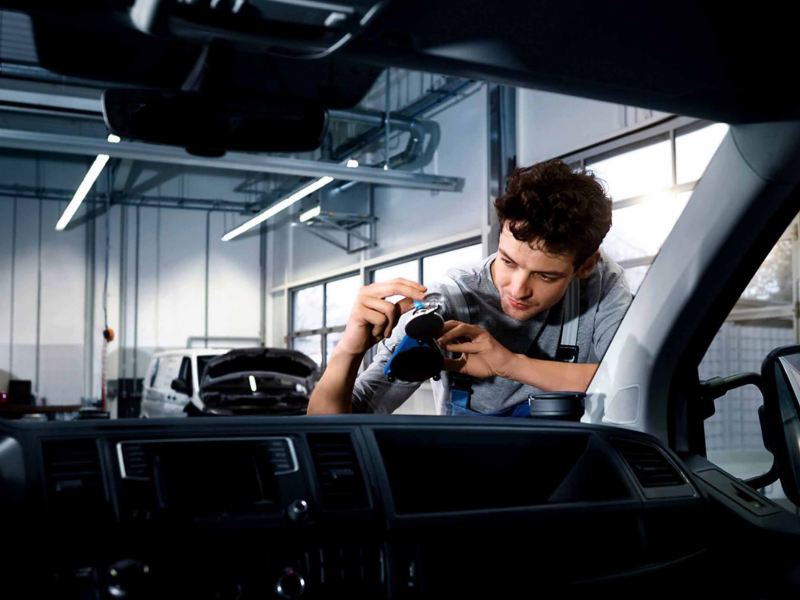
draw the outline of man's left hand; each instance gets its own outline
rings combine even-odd
[[[437,341],[444,350],[462,354],[458,359],[445,359],[445,370],[458,372],[477,378],[485,378],[495,376],[506,377],[507,370],[515,355],[509,350],[503,346],[486,330],[479,326],[451,320],[444,323],[443,334]]]

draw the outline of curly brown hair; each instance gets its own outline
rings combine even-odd
[[[563,161],[556,159],[538,163],[526,168],[518,168],[508,177],[506,192],[495,200],[495,206],[501,229],[506,222],[513,236],[518,240],[530,243],[541,243],[548,253],[573,255],[576,269],[597,250],[611,226],[611,200],[605,191],[603,183],[592,173],[584,171],[575,172]]]

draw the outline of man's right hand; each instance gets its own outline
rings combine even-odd
[[[413,308],[413,300],[423,300],[427,287],[406,279],[398,278],[389,281],[371,284],[360,288],[341,340],[337,343],[336,351],[360,357],[373,345],[390,336],[401,314]],[[404,297],[396,303],[390,302],[386,298],[397,295]]]

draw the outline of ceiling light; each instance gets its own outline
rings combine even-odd
[[[357,160],[353,159],[348,159],[346,163],[346,166],[350,168],[356,168],[359,166],[359,162]]]
[[[320,178],[301,188],[282,200],[274,204],[246,222],[225,234],[221,239],[224,241],[229,241],[269,219],[275,215],[285,210],[303,198],[327,185],[333,181],[333,177],[326,176]]]
[[[251,391],[255,393],[257,390],[256,381],[254,376],[253,375],[249,375],[249,382]]]
[[[106,140],[110,143],[116,144],[120,142],[121,138],[118,136],[114,134],[109,134]]]
[[[305,212],[300,215],[299,220],[302,224],[320,215],[321,209],[319,205]]]
[[[105,154],[99,154],[85,176],[65,210],[56,225],[56,230],[60,231],[64,230],[67,225],[77,211],[86,196],[105,166],[109,159],[109,155]]]

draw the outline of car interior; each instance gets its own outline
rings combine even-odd
[[[129,159],[158,153],[157,143],[185,148],[186,161],[239,160],[243,171],[263,153],[280,153],[276,159],[318,148],[334,115],[357,104],[388,68],[410,69],[490,82],[500,105],[511,86],[622,104],[729,124],[685,208],[654,258],[589,388],[581,421],[545,418],[453,417],[409,414],[297,416],[313,361],[293,357],[304,369],[282,383],[294,402],[281,414],[168,419],[0,420],[0,522],[5,533],[0,571],[2,598],[383,598],[387,599],[561,597],[672,597],[791,598],[800,593],[800,349],[796,338],[753,357],[760,368],[745,373],[709,372],[702,361],[772,249],[794,226],[793,277],[800,273],[796,221],[800,206],[800,93],[790,78],[795,23],[784,6],[760,5],[739,11],[707,1],[578,3],[385,0],[209,0],[84,0],[72,2],[0,0],[0,8],[29,16],[40,64],[54,74],[101,84],[104,121]],[[768,459],[762,471],[742,474],[716,459],[708,442],[713,420],[738,389],[755,385],[761,399],[749,414]],[[223,357],[204,370],[216,403],[239,398],[223,386],[234,380]],[[507,154],[496,152],[495,184],[508,173]],[[342,152],[319,175],[342,176]],[[795,279],[790,296],[796,322],[800,290]]]

